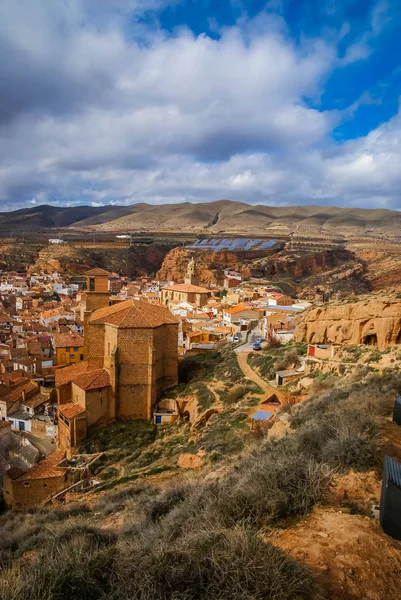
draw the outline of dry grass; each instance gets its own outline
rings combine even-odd
[[[395,396],[401,391],[401,375],[391,374],[381,377],[371,373],[358,378],[352,376],[334,382],[335,388],[322,391],[317,398],[290,408],[292,432],[276,441],[265,440],[227,464],[225,475],[216,480],[204,480],[194,477],[169,486],[145,485],[114,490],[102,497],[92,511],[75,507],[67,511],[38,511],[31,515],[2,515],[1,520],[0,556],[2,571],[0,578],[0,597],[5,600],[129,600],[189,600],[195,598],[278,600],[312,599],[318,597],[318,590],[308,570],[262,539],[260,533],[268,528],[287,525],[290,519],[303,517],[318,503],[324,503],[333,471],[370,468],[377,464],[380,453],[380,419],[390,412]],[[218,415],[208,426],[210,450],[225,454],[220,445],[226,430],[232,435],[245,421],[230,406],[222,421]],[[98,526],[105,516],[120,513],[119,528],[105,530]]]

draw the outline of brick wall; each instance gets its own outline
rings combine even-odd
[[[66,485],[66,478],[65,473],[61,473],[60,476],[37,479],[33,479],[29,481],[24,481],[12,480],[6,476],[3,477],[4,491],[5,503],[14,510],[26,511],[37,507],[48,498],[63,490]]]
[[[88,322],[85,332],[85,339],[87,351],[87,358],[89,366],[89,369],[103,368],[104,364],[105,331],[104,325],[98,324],[89,324]]]

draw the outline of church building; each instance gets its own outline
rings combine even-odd
[[[207,304],[212,292],[206,288],[199,286],[199,281],[195,276],[195,263],[193,259],[188,263],[186,276],[183,284],[177,284],[164,287],[161,291],[161,303],[168,306],[178,303],[184,302],[188,302],[199,308]]]
[[[59,447],[70,455],[87,436],[90,430],[117,419],[150,419],[156,402],[166,389],[176,384],[178,379],[178,321],[167,308],[129,299],[109,307],[108,272],[101,269],[94,269],[87,274],[86,308],[84,318],[85,362],[56,370],[56,381],[59,415]]]

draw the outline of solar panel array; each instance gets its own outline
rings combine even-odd
[[[276,239],[266,240],[265,241],[258,239],[245,238],[223,239],[216,239],[218,238],[211,239],[205,238],[207,239],[198,239],[191,245],[186,248],[208,250],[212,250],[216,252],[225,250],[236,251],[245,251],[263,249],[267,249],[273,246],[277,241]]]

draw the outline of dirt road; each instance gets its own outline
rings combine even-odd
[[[237,357],[239,365],[245,376],[245,377],[249,379],[255,383],[262,389],[264,393],[274,393],[277,391],[272,387],[257,374],[248,363],[247,359],[249,352],[238,352]]]

